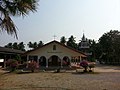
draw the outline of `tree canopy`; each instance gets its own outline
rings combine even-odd
[[[7,48],[15,49],[23,51],[27,51],[25,49],[25,44],[22,42],[19,43],[15,42],[13,43],[9,43],[6,45],[4,46]]]
[[[43,46],[45,44],[41,41],[38,42],[40,43],[35,42],[31,42],[31,41],[26,45],[30,48],[35,49],[35,48]]]
[[[37,8],[38,0],[0,0],[0,15],[1,13],[0,20],[0,32],[2,31],[6,31],[7,33],[12,35],[14,34],[16,38],[18,38],[17,35],[17,30],[16,26],[13,21],[11,17],[12,16],[23,16],[28,15],[30,11],[35,12]]]
[[[60,43],[65,44],[66,44],[66,40],[65,36],[62,36],[60,40]]]
[[[77,46],[75,38],[72,34],[68,39],[67,44],[67,46],[71,47],[75,49],[77,49]]]
[[[120,54],[120,32],[117,30],[110,30],[110,32],[105,33],[100,37],[99,42],[100,47],[101,51],[101,55],[100,59],[104,61],[106,63],[113,64],[118,63],[116,64],[120,63],[120,56],[119,58]]]

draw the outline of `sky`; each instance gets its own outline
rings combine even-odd
[[[14,38],[14,36],[8,35],[7,36],[6,32],[0,32],[0,46],[3,46],[11,42],[24,42],[26,45],[29,41],[34,42],[44,41],[43,42],[43,43],[47,43],[53,40],[54,40],[54,35],[56,35],[56,40],[59,41],[62,36],[64,36],[68,39],[72,34],[75,38],[76,36],[76,42],[79,42],[79,39],[80,41],[84,32],[86,38],[91,39],[93,39],[97,41],[103,34],[110,31],[111,30],[120,30],[120,0],[41,0],[39,1],[39,5],[37,11],[38,12],[32,13],[31,11],[28,16],[24,17],[13,17],[13,20],[16,25],[18,29],[17,33],[19,39]]]

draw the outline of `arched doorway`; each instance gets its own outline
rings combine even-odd
[[[45,56],[41,56],[39,60],[39,65],[42,66],[46,66],[46,57]]]
[[[62,64],[63,66],[67,66],[70,65],[70,61],[69,57],[65,56],[63,58],[63,63]]]
[[[52,56],[47,60],[49,61],[48,65],[51,66],[60,66],[61,64],[60,65],[61,61],[60,58],[58,56],[54,55]]]

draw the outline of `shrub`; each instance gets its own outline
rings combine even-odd
[[[13,59],[10,59],[6,61],[6,65],[9,67],[11,72],[15,71],[18,65],[18,61]]]
[[[88,66],[88,62],[84,60],[84,61],[81,62],[80,65],[81,66],[84,68],[84,72],[87,72]]]
[[[29,62],[28,65],[28,70],[29,68],[32,72],[36,71],[34,70],[38,68],[38,65],[36,61],[33,60]]]
[[[92,69],[93,68],[94,68],[96,63],[94,62],[83,61],[80,63],[80,67],[81,65],[84,69],[84,72],[88,72],[88,68],[89,68],[89,72],[93,72]]]
[[[18,69],[25,69],[27,65],[27,63],[22,63],[24,64],[19,64],[17,68]]]

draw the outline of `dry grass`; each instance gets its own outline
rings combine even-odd
[[[24,74],[6,73],[0,70],[0,90],[120,90],[120,67],[106,66],[98,66],[100,67],[96,67],[94,71],[98,73],[96,74],[86,74],[76,73],[75,70],[65,72],[61,73],[46,72],[32,73]]]

